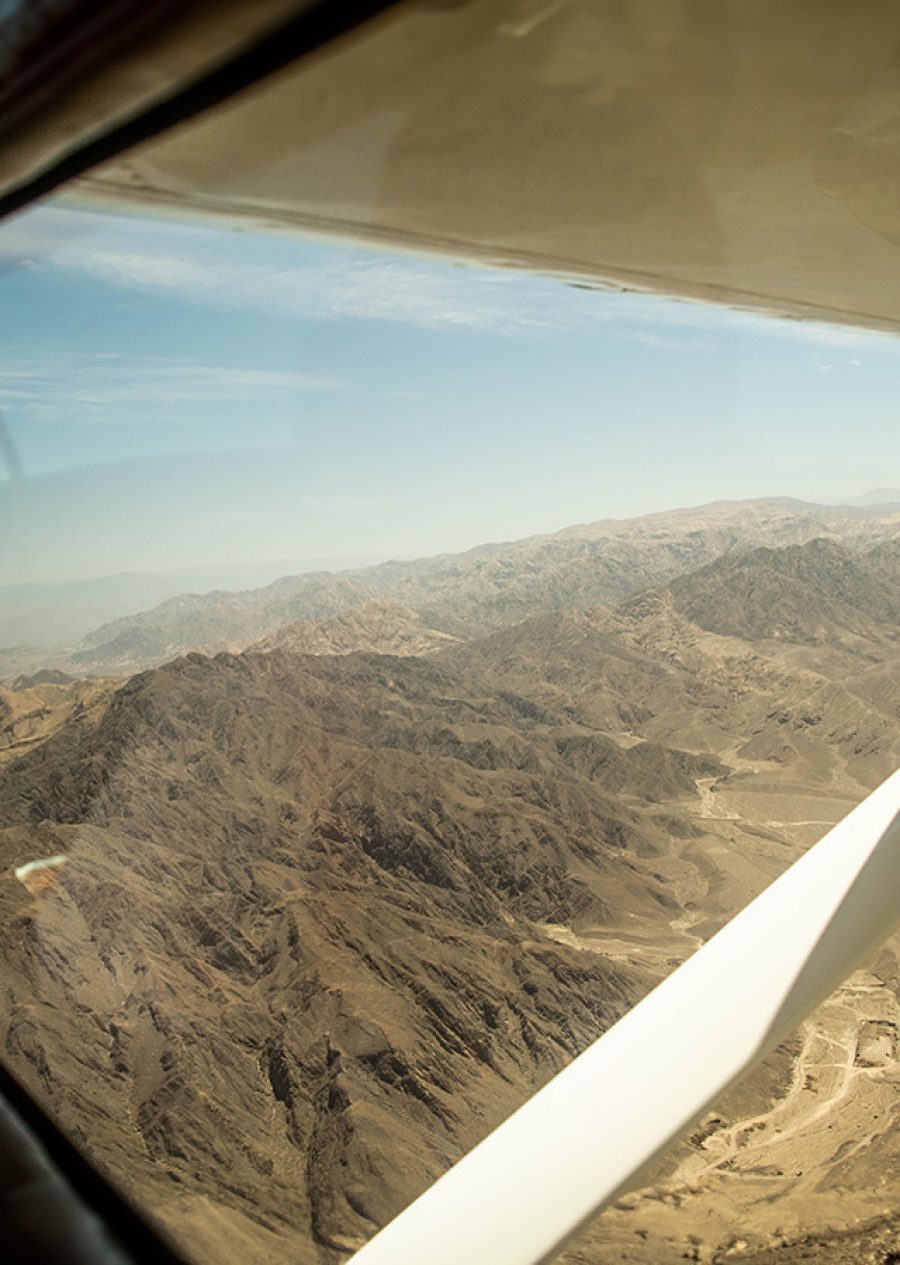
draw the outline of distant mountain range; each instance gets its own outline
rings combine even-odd
[[[80,639],[104,622],[144,610],[180,593],[222,587],[235,589],[268,583],[287,571],[289,564],[284,561],[254,564],[229,563],[159,572],[130,572],[94,578],[59,582],[36,582],[0,585],[0,661],[4,652],[2,647],[42,647],[68,645]],[[303,570],[358,566],[362,560],[308,559]],[[301,564],[294,559],[295,570]]]
[[[725,555],[760,546],[777,548],[822,537],[860,548],[895,537],[900,527],[900,507],[818,506],[785,498],[769,500],[719,503],[625,520],[606,520],[516,542],[483,546],[465,553],[337,572],[318,572],[284,577],[259,589],[178,594],[152,609],[107,622],[86,635],[76,649],[0,651],[0,679],[47,664],[82,673],[115,674],[157,665],[191,648],[210,651],[243,649],[289,623],[335,617],[373,599],[398,603],[412,610],[434,631],[465,638],[520,621],[538,612],[617,602],[650,586],[661,584]]]
[[[896,512],[765,501],[727,504],[581,528],[450,557],[281,580],[262,589],[179,598],[96,631],[67,662],[0,687],[0,918],[6,931],[0,1040],[10,1062],[95,1158],[195,1254],[241,1265],[335,1265],[697,946],[900,762],[900,518]],[[792,1265],[803,1258],[802,1234],[858,1236],[860,1254],[884,1240],[900,1188],[900,1137],[893,1124],[900,1074],[884,1053],[897,1036],[898,952],[894,943],[830,1012],[770,1057],[673,1156],[584,1236],[570,1261],[674,1265],[683,1259]],[[26,861],[67,856],[29,887],[13,875]]]
[[[877,488],[854,498],[850,498],[826,501],[824,504],[867,507],[878,506],[900,506],[900,489],[892,488]]]

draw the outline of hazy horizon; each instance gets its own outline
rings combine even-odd
[[[578,288],[558,280],[308,240],[97,214],[50,205],[5,224],[0,239],[6,295],[0,375],[7,472],[0,480],[0,584],[50,583],[180,569],[264,567],[276,559],[418,558],[558,530],[569,525],[725,500],[786,496],[822,503],[900,482],[900,429],[896,415],[900,341],[890,335],[756,316],[697,304]]]
[[[648,517],[702,508],[719,498],[693,505],[667,505],[635,515],[612,516],[562,523],[546,532],[526,533],[522,536],[483,541],[434,553],[397,555],[293,558],[261,557],[252,561],[233,563],[221,560],[204,560],[194,563],[151,570],[128,569],[100,574],[70,575],[55,578],[0,581],[0,593],[32,590],[55,590],[101,585],[112,581],[134,579],[188,580],[203,574],[244,575],[248,580],[247,587],[257,587],[286,576],[318,572],[339,572],[378,566],[391,562],[406,562],[503,545],[534,536],[550,535],[602,521],[624,522],[634,518]],[[900,504],[900,489],[883,489],[890,497],[883,502],[874,498],[874,490],[856,496],[804,502],[811,505],[865,507],[881,504]],[[780,493],[740,499],[750,501],[806,500]],[[255,572],[272,571],[272,579],[256,581],[248,578]],[[237,588],[243,580],[221,584],[224,589]]]

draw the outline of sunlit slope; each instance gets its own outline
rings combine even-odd
[[[254,648],[261,650],[288,649],[298,653],[334,655],[361,652],[407,656],[431,654],[451,646],[457,639],[451,635],[428,627],[421,615],[402,604],[381,598],[371,598],[360,605],[323,620],[305,620],[283,626],[259,641]]]
[[[892,553],[812,543],[740,554],[613,606],[549,612],[445,648],[427,620],[383,603],[280,634],[283,646],[209,658],[194,653],[120,683],[23,684],[3,697],[11,715],[32,707],[33,690],[99,691],[90,707],[60,706],[41,732],[0,769],[0,898],[5,938],[1,1040],[12,1064],[94,1155],[205,1260],[337,1262],[729,917],[900,761],[896,622],[891,619]],[[900,1139],[895,1125],[897,960],[891,947],[719,1108],[638,1194],[603,1218],[572,1259],[596,1265],[618,1259],[664,1265],[685,1259],[748,1259],[783,1242],[881,1216],[900,1192]],[[15,866],[61,854],[69,858],[37,892],[14,878]],[[404,646],[413,633],[426,638],[420,654],[353,652],[352,644]],[[715,629],[739,627],[741,604],[761,620],[753,637]]]
[[[372,598],[386,598],[417,610],[429,628],[465,638],[515,623],[539,612],[617,602],[649,586],[661,584],[729,553],[759,546],[781,547],[825,536],[860,547],[895,537],[900,531],[900,512],[895,508],[826,507],[788,500],[721,503],[620,521],[609,520],[511,543],[484,546],[463,554],[387,564],[355,571],[286,577],[262,589],[180,596],[142,614],[106,624],[87,637],[72,657],[75,671],[114,672],[154,665],[187,650],[240,649],[293,621],[333,617]]]

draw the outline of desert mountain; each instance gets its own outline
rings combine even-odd
[[[425,655],[446,648],[457,640],[451,635],[428,628],[418,613],[403,605],[383,599],[373,598],[356,607],[325,620],[306,620],[284,626],[255,644],[254,650],[288,649],[298,653],[328,655],[364,652],[388,655]]]
[[[243,648],[291,622],[330,618],[378,597],[418,610],[427,627],[461,637],[477,636],[545,611],[614,603],[650,586],[659,585],[732,552],[760,546],[781,547],[822,537],[862,546],[898,535],[900,513],[894,508],[829,507],[784,500],[715,503],[706,507],[655,514],[630,520],[608,520],[511,543],[485,546],[460,554],[408,562],[392,562],[355,571],[286,577],[262,589],[178,596],[149,611],[105,624],[86,637],[71,659],[74,672],[114,673],[152,666],[193,648],[208,652]]]
[[[181,592],[224,587],[238,588],[267,583],[284,573],[284,564],[252,565],[233,562],[207,567],[194,567],[159,573],[118,573],[99,578],[74,581],[0,584],[0,646],[30,645],[34,647],[74,643],[104,622],[150,608]]]
[[[16,760],[31,749],[39,746],[69,719],[80,719],[106,704],[112,692],[111,686],[97,680],[77,680],[55,669],[44,669],[31,676],[19,676],[11,687],[0,684],[0,765]]]
[[[859,555],[830,540],[818,539],[809,544],[777,550],[762,548],[735,559],[728,556],[672,582],[670,589],[676,609],[699,626],[716,633],[756,640],[779,638],[800,644],[827,642],[848,634],[866,635],[880,625],[900,632],[900,540],[893,539]]]
[[[871,540],[887,528],[868,526],[851,548],[821,541],[740,551],[618,604],[544,611],[544,586],[528,619],[444,644],[430,617],[385,602],[296,627],[245,653],[191,654],[122,682],[24,681],[1,697],[17,743],[0,766],[0,900],[6,937],[0,1039],[11,1063],[98,1161],[178,1236],[198,1261],[336,1263],[609,1024],[900,762],[895,548]],[[892,945],[721,1105],[642,1190],[620,1201],[572,1252],[571,1262],[673,1265],[687,1258],[792,1265],[803,1257],[803,1234],[845,1248],[851,1228],[862,1253],[894,1232],[886,1213],[900,1188],[900,1138],[895,1127],[898,953]],[[52,858],[41,883],[16,879],[16,867]],[[794,536],[795,510],[756,506]]]
[[[183,1195],[175,1221],[200,1197],[213,1201],[223,1226],[265,1225],[259,1243],[305,1261],[363,1238],[641,994],[652,978],[645,970],[559,945],[537,929],[542,922],[573,926],[645,924],[673,905],[662,881],[643,871],[637,853],[666,850],[666,827],[605,791],[603,770],[567,771],[564,753],[531,739],[535,724],[514,700],[497,700],[485,717],[484,699],[455,672],[415,658],[305,657],[275,653],[185,659],[129,681],[95,723],[74,721],[6,771],[0,791],[5,866],[60,853],[71,858],[38,910],[15,880],[4,881],[5,979],[13,1001],[3,1035],[10,1057],[36,1078],[95,1153],[160,1209],[171,1204],[173,1181]],[[683,753],[672,757],[673,785],[718,766]],[[37,1022],[21,984],[27,978],[43,999]],[[130,1162],[122,1164],[127,1133],[140,1142]]]

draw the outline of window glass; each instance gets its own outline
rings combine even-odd
[[[891,336],[601,289],[549,277],[319,240],[87,211],[57,201],[1,227],[0,846],[2,1057],[91,1157],[199,1261],[316,1262],[348,1254],[613,1022],[895,768],[898,755],[899,344]],[[890,943],[573,1248],[572,1261],[796,1260],[799,1240],[851,1229],[867,1252],[885,1242],[900,1180],[896,1103],[897,943]]]

